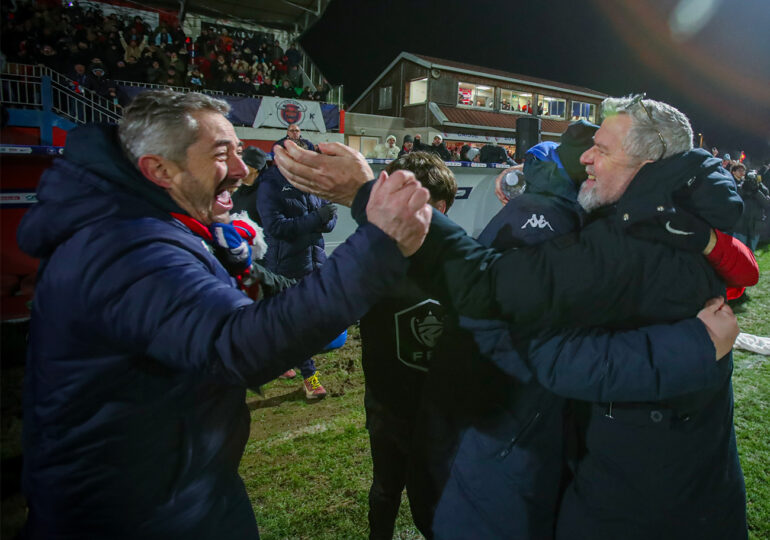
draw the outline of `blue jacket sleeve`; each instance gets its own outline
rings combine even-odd
[[[721,384],[725,367],[729,367],[729,361],[716,362],[713,344],[703,323],[696,317],[668,325],[655,325],[629,331],[611,332],[597,330],[568,332],[554,337],[535,338],[529,342],[525,351],[532,373],[544,387],[560,396],[594,402],[623,401],[660,401]]]
[[[287,201],[282,191],[284,185],[290,185],[272,176],[268,178],[264,179],[259,189],[257,199],[257,206],[258,212],[263,222],[263,228],[268,235],[278,239],[292,241],[302,235],[322,231],[324,226],[318,212],[314,209],[300,216],[291,217],[286,214],[286,207]]]
[[[189,251],[167,243],[152,241],[111,261],[113,268],[98,272],[88,289],[99,294],[85,294],[86,312],[94,314],[90,326],[94,334],[102,336],[106,343],[117,343],[141,356],[148,356],[175,371],[204,373],[225,383],[250,386],[269,381],[301,359],[316,353],[350,324],[359,318],[405,274],[407,263],[392,240],[372,224],[358,229],[345,243],[338,247],[322,268],[309,275],[297,285],[271,298],[254,303],[238,290],[216,277],[202,260]],[[125,277],[116,285],[110,281],[115,268],[124,268]]]

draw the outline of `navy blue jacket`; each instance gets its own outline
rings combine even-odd
[[[257,209],[261,218],[268,249],[265,259],[265,266],[273,272],[292,278],[301,278],[321,266],[326,260],[322,233],[332,231],[336,223],[336,215],[329,221],[324,224],[317,210],[328,202],[314,195],[305,193],[295,188],[283,177],[278,168],[274,166],[263,173],[257,193]]]
[[[555,328],[599,326],[619,330],[692,317],[709,297],[724,294],[724,289],[702,255],[682,252],[627,237],[623,228],[679,204],[719,229],[729,229],[743,208],[732,181],[708,153],[696,150],[643,167],[617,205],[598,211],[582,231],[538,246],[496,254],[469,240],[462,231],[434,212],[428,240],[413,259],[414,274],[430,294],[463,314],[476,317],[494,315],[511,322],[513,335],[528,336],[539,326]],[[622,387],[643,377],[652,391],[671,390],[654,376],[634,369],[622,374],[604,352],[590,369],[576,358],[574,364],[540,360],[529,351],[529,364],[540,371],[537,378],[566,395],[603,403],[593,405],[584,427],[585,451],[561,508],[557,538],[745,538],[745,489],[736,450],[732,419],[731,358],[724,359],[705,376],[700,369],[692,372],[704,388],[671,400],[662,394],[623,393]],[[686,377],[691,362],[660,363],[660,367]],[[538,358],[561,359],[558,343]],[[650,401],[623,405],[612,403],[617,397]],[[576,380],[558,372],[563,366],[581,374]],[[643,358],[631,358],[640,369],[646,366]],[[590,361],[597,348],[583,349]],[[567,359],[578,352],[567,348]],[[588,388],[573,389],[587,381]]]
[[[144,178],[121,153],[114,127],[89,126],[70,131],[64,157],[43,175],[38,190],[39,203],[27,212],[18,232],[19,245],[25,252],[42,259],[33,307],[24,394],[24,455],[23,488],[29,507],[27,530],[29,538],[253,538],[259,536],[251,504],[237,469],[249,431],[249,415],[245,403],[245,388],[265,383],[328,343],[403,277],[407,267],[395,244],[371,224],[358,229],[320,271],[280,295],[255,303],[244,295],[201,239],[168,214],[180,210],[165,192]]]
[[[436,479],[443,486],[433,522],[435,538],[462,538],[471,530],[481,538],[552,538],[562,466],[562,414],[564,399],[545,388],[535,379],[553,372],[577,389],[603,383],[605,392],[620,400],[630,394],[652,399],[677,395],[713,382],[717,369],[710,340],[704,326],[697,319],[610,336],[605,332],[574,332],[549,345],[555,350],[554,357],[544,359],[546,348],[540,341],[536,361],[545,360],[531,372],[524,355],[518,356],[509,337],[517,332],[501,322],[461,320],[459,329],[450,333],[440,352],[442,369],[432,371],[428,398],[438,399],[443,393],[430,391],[446,387],[447,380],[463,380],[464,394],[427,410],[453,415],[458,437],[445,471],[447,479]],[[526,193],[508,203],[481,233],[479,242],[500,249],[533,244],[578,229],[581,214],[575,202],[577,189],[562,167],[551,142],[533,147],[524,168],[527,181]],[[685,366],[667,370],[682,355],[689,355],[694,366],[711,377],[691,377]],[[585,376],[585,372],[601,372],[597,367],[603,361],[613,366],[613,377]],[[525,341],[517,340],[518,348],[526,350]]]
[[[661,531],[683,538],[719,538],[745,535],[744,489],[734,441],[730,384],[731,361],[703,362],[714,354],[699,320],[615,335],[582,342],[582,348],[543,338],[530,356],[530,367],[540,380],[566,395],[594,401],[622,399],[668,400],[662,403],[627,405],[641,425],[616,431],[610,420],[588,424],[599,428],[588,435],[595,462],[581,461],[578,479],[591,487],[589,501],[603,501],[601,510],[593,513],[568,500],[563,508],[578,509],[568,514],[564,509],[560,534],[601,538],[627,537],[629,524],[648,523],[639,527],[640,537],[660,537]],[[626,237],[623,227],[679,204],[719,228],[729,228],[742,209],[733,182],[718,171],[718,161],[698,150],[643,167],[617,206],[606,209],[581,231],[538,246],[495,254],[469,239],[461,229],[434,212],[429,238],[413,259],[412,273],[429,293],[463,314],[478,317],[494,315],[511,323],[511,337],[532,337],[539,327],[598,326],[620,329],[692,317],[708,298],[725,292],[703,257]],[[537,437],[547,437],[546,424],[535,429],[541,418],[553,418],[549,400],[509,403],[505,398],[528,395],[524,392],[499,395],[488,391],[482,408],[494,422],[482,426],[471,454],[482,465],[504,458],[519,445],[525,458],[527,445],[537,446]],[[476,328],[471,348],[460,352],[479,353],[489,358],[510,358],[511,339],[500,339],[500,331],[490,330],[497,339],[478,339],[483,328]],[[497,495],[493,486],[488,497],[471,501],[482,515],[485,505],[496,505],[514,519],[542,518],[522,511]],[[531,464],[523,459],[506,474],[491,478],[505,494],[509,480],[526,486]],[[489,476],[469,475],[459,480],[465,490],[472,493],[475,482],[489,482]],[[528,369],[514,363],[507,372],[526,384]],[[521,498],[537,506],[549,501],[536,499],[542,491],[521,492]],[[518,530],[525,536],[538,529],[527,521]],[[447,527],[447,537],[468,533],[467,529]],[[507,433],[497,427],[519,426],[508,434],[508,447],[500,445]],[[675,422],[697,415],[697,420],[682,429]],[[514,413],[508,422],[495,422],[507,408]],[[617,467],[624,467],[624,486],[616,482]],[[682,485],[690,482],[704,489],[682,491]],[[650,423],[661,432],[648,442]],[[672,465],[657,471],[653,465],[670,461]],[[695,520],[698,526],[683,529],[680,524]],[[535,464],[549,459],[533,452]],[[673,394],[693,392],[679,399],[669,399]],[[647,334],[656,336],[657,345],[651,345]],[[698,446],[709,449],[701,455],[693,449]],[[575,515],[585,518],[582,522],[569,521]],[[581,503],[580,489],[571,488]],[[677,383],[662,382],[661,375]],[[353,215],[359,215],[357,199]],[[689,340],[696,345],[682,348]],[[596,409],[606,411],[606,403]]]

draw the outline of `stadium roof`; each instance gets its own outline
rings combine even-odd
[[[207,0],[184,0],[185,10],[189,13],[196,13],[212,17],[228,19],[239,19],[272,28],[302,33],[319,19],[331,0],[218,0],[214,2]],[[179,10],[180,5],[179,0],[148,0],[148,4],[167,9]]]

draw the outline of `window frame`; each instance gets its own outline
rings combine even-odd
[[[393,85],[383,86],[379,87],[378,92],[378,110],[391,109],[393,108]],[[387,104],[383,106],[383,95],[387,96]]]
[[[577,115],[577,119],[573,119],[574,114],[570,114],[570,120],[573,121],[584,119],[592,123],[596,123],[597,105],[593,103],[576,100],[572,100],[571,105],[571,113],[574,113],[574,105],[585,106],[589,106],[589,112],[592,108],[592,113],[585,117],[581,115]]]
[[[503,92],[509,92],[512,96],[514,92],[518,96],[523,96],[529,98],[530,104],[534,97],[534,93],[521,90],[512,89],[504,88],[500,88],[500,100],[499,111],[506,114],[511,114],[526,115],[531,114],[527,111],[513,110],[504,110],[502,107],[503,96]]]
[[[406,84],[404,99],[404,106],[411,106],[425,104],[428,100],[428,76],[408,80]],[[411,90],[411,86],[414,82],[425,81],[425,97],[423,101],[415,102],[410,102]]]
[[[471,96],[471,104],[465,104],[458,101],[455,105],[458,107],[486,111],[496,111],[497,99],[497,87],[484,84],[478,84],[460,81],[457,81],[457,91],[458,97],[461,93],[460,90],[462,85],[474,87]],[[477,89],[481,86],[485,87],[484,91],[491,91],[491,96],[484,95],[480,96],[486,99],[492,99],[492,107],[486,106],[478,106],[474,104],[478,96]]]

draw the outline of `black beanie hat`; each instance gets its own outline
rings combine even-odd
[[[403,141],[404,144],[411,142],[413,142],[413,140],[412,136],[407,134],[407,135],[404,136]]]
[[[588,177],[584,167],[579,161],[581,155],[593,145],[593,136],[600,127],[584,120],[580,120],[570,124],[565,132],[561,135],[561,143],[557,149],[557,152],[566,171],[570,178],[577,183],[581,183]]]
[[[267,153],[256,147],[247,147],[243,150],[242,159],[245,164],[259,171],[263,169],[267,160]]]

